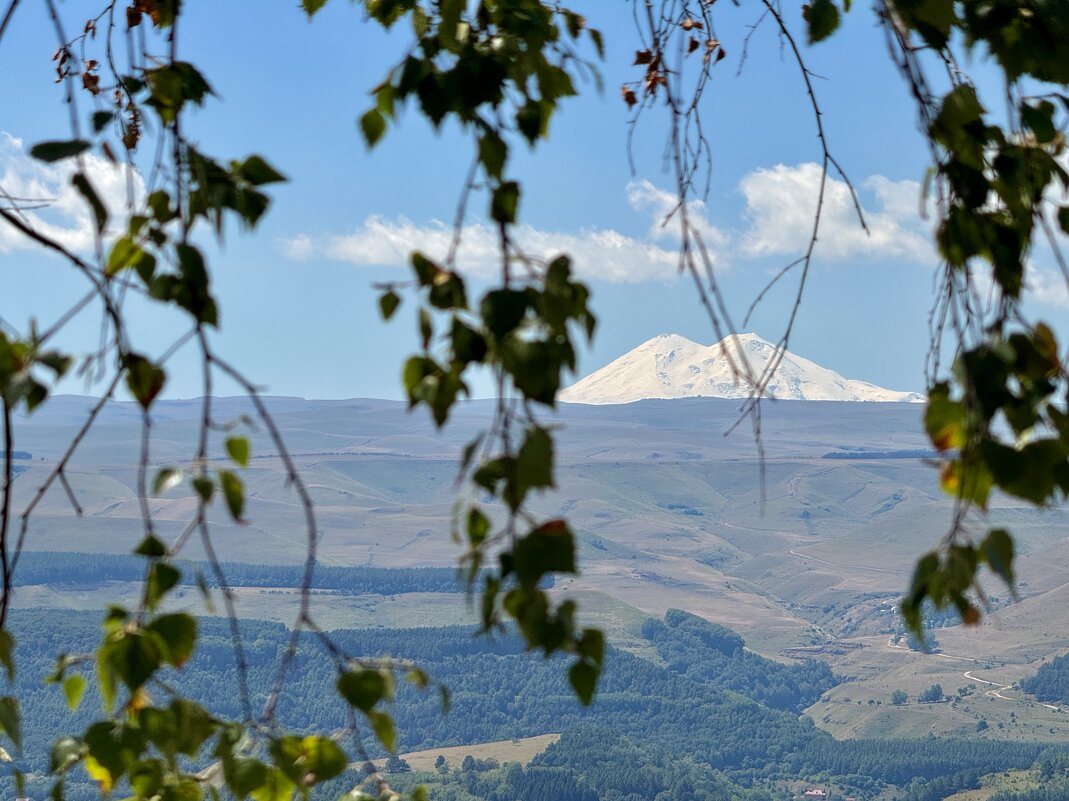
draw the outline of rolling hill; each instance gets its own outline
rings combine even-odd
[[[950,518],[951,503],[940,490],[919,423],[920,407],[909,403],[764,402],[762,430],[765,458],[762,464],[752,435],[742,429],[723,436],[739,414],[736,400],[687,398],[616,405],[565,404],[546,419],[559,425],[557,489],[535,502],[544,514],[567,514],[580,536],[582,574],[561,579],[552,591],[577,597],[584,619],[605,627],[616,644],[656,658],[641,635],[643,621],[677,607],[739,631],[755,651],[779,659],[816,655],[850,680],[811,710],[816,720],[840,736],[972,730],[975,715],[1009,720],[1011,702],[981,693],[954,717],[915,704],[892,709],[870,703],[901,687],[913,693],[937,681],[950,688],[966,683],[965,670],[1000,687],[1030,674],[1040,659],[1069,650],[1069,634],[1056,618],[1069,592],[1069,518],[1064,507],[1039,511],[1005,496],[992,500],[989,522],[1013,529],[1021,552],[1019,602],[997,610],[980,629],[942,628],[937,635],[945,657],[888,648],[888,638],[900,627],[894,609],[918,555],[937,542]],[[274,397],[267,401],[317,501],[323,565],[380,567],[451,566],[458,554],[448,535],[458,451],[490,414],[490,402],[464,403],[442,433],[402,403],[372,400],[318,401]],[[126,554],[141,538],[134,466],[140,442],[139,413],[132,404],[113,403],[76,454],[66,474],[85,516],[76,518],[62,489],[50,491],[30,529],[29,549]],[[218,508],[212,516],[222,560],[295,565],[304,555],[300,511],[267,435],[252,432],[253,460],[245,473],[248,525],[233,525]],[[411,592],[393,596],[348,594],[316,597],[321,619],[331,626],[443,624],[473,620],[462,594]],[[17,425],[19,446],[33,454],[16,480],[16,508],[26,504],[91,404],[88,398],[60,397]],[[157,407],[151,460],[155,466],[186,464],[200,408],[196,401],[164,401]],[[107,599],[134,593],[134,586],[56,587],[21,586],[15,603],[23,607],[101,608]],[[238,587],[239,609],[250,618],[289,621],[297,603],[291,588]],[[194,501],[187,485],[150,502],[162,536],[177,537]],[[1064,714],[1037,709],[1037,736],[1069,733]],[[236,421],[250,410],[243,399],[218,399],[214,405],[219,422]],[[186,557],[204,558],[193,541]],[[182,602],[195,607],[200,599],[190,592]],[[1006,595],[993,579],[988,591]],[[221,440],[212,453],[223,459]]]

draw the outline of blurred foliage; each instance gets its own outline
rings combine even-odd
[[[209,458],[211,375],[222,371],[258,400],[254,385],[212,351],[209,336],[222,320],[202,236],[258,227],[270,204],[266,188],[286,178],[258,154],[229,160],[204,153],[183,133],[185,115],[215,98],[211,83],[196,65],[178,58],[180,0],[135,0],[126,8],[109,2],[71,39],[49,1],[59,41],[53,60],[72,118],[70,138],[39,142],[29,152],[43,162],[72,164],[72,185],[84,201],[96,232],[92,257],[74,252],[28,223],[16,205],[0,206],[0,219],[82,273],[103,313],[102,345],[77,368],[85,375],[113,375],[109,396],[121,382],[143,409],[145,445],[139,478],[144,538],[134,551],[144,564],[143,594],[138,607],[106,609],[101,640],[91,656],[61,656],[52,677],[73,709],[88,695],[102,700],[105,712],[79,735],[57,738],[51,757],[56,801],[71,770],[84,770],[106,794],[120,789],[138,799],[196,801],[225,787],[234,797],[285,801],[342,775],[352,759],[367,759],[360,731],[393,752],[398,736],[391,710],[399,680],[426,689],[431,678],[414,664],[352,656],[316,629],[308,605],[318,533],[310,499],[263,405],[256,406],[306,511],[309,547],[304,602],[262,713],[254,715],[242,677],[241,714],[224,720],[171,688],[159,677],[193,659],[199,639],[196,619],[160,608],[183,577],[175,558],[188,537],[198,533],[212,552],[206,509],[217,500],[236,524],[247,522],[243,470],[251,459],[248,439],[229,435],[222,462]],[[538,411],[552,408],[565,373],[575,369],[576,342],[593,337],[597,319],[565,253],[546,259],[524,253],[514,236],[523,201],[523,183],[510,170],[517,147],[535,148],[546,138],[561,102],[576,94],[577,78],[598,75],[584,53],[602,56],[602,37],[576,12],[538,0],[362,0],[367,18],[387,29],[408,25],[413,45],[377,86],[357,125],[369,147],[388,134],[401,108],[411,104],[436,127],[451,122],[471,137],[474,157],[462,194],[452,246],[445,257],[411,254],[412,280],[381,287],[379,310],[387,320],[412,301],[422,349],[402,366],[403,383],[411,405],[425,407],[439,426],[446,424],[477,369],[493,375],[499,400],[491,425],[464,448],[453,530],[470,583],[479,585],[483,630],[500,629],[511,619],[528,649],[568,654],[571,689],[585,705],[594,699],[606,649],[602,633],[579,625],[573,601],[557,602],[545,591],[554,574],[576,573],[576,541],[567,520],[534,515],[528,501],[554,485],[554,439]],[[998,490],[1043,506],[1069,493],[1069,417],[1065,361],[1052,329],[1021,308],[1029,260],[1044,237],[1059,261],[1058,230],[1069,233],[1069,208],[1056,200],[1069,184],[1064,167],[1069,6],[1036,0],[884,0],[877,8],[894,60],[912,91],[932,157],[927,194],[936,211],[936,243],[945,265],[935,315],[934,352],[949,342],[956,358],[949,372],[934,363],[925,426],[941,458],[941,484],[958,502],[951,529],[938,548],[920,559],[902,611],[919,633],[923,603],[956,608],[966,623],[977,623],[981,566],[1014,588],[1013,534],[998,528],[974,537],[974,517]],[[128,292],[180,310],[191,329],[174,347],[195,342],[204,363],[204,418],[192,463],[147,472],[152,408],[167,383],[166,355],[154,358],[134,347],[122,304]],[[48,346],[55,329],[31,327],[27,335],[0,331],[0,393],[5,451],[0,529],[0,664],[14,676],[13,639],[5,628],[14,572],[34,502],[25,510],[18,535],[12,503],[15,413],[32,413],[77,361]],[[353,741],[350,752],[326,733],[284,733],[273,718],[302,630],[322,636]],[[84,158],[94,151],[115,164],[156,149],[148,190],[117,227],[91,180]],[[471,298],[457,250],[471,194],[482,195],[498,240],[500,275],[479,298]],[[186,535],[169,544],[157,537],[147,499],[187,480],[199,499]],[[708,67],[726,56],[711,32],[708,2],[680,0],[666,23]],[[652,41],[635,56],[644,77],[622,88],[625,104],[651,107],[670,80],[662,42]],[[811,45],[835,35],[850,1],[814,0],[801,10]],[[984,98],[959,65],[976,54],[995,62],[1005,83],[995,98]],[[827,677],[776,675],[787,707],[817,691]],[[22,742],[19,697],[0,695],[0,728],[17,752]],[[67,486],[63,467],[96,416],[94,412],[46,483]],[[125,72],[113,57],[113,37],[132,50]],[[246,671],[237,622],[231,621],[238,672]],[[212,557],[216,583],[229,605],[225,573]],[[686,216],[690,177],[680,183],[679,212]],[[327,0],[302,0],[303,11],[314,17]],[[789,33],[776,3],[759,3]],[[377,793],[395,795],[381,776]],[[192,767],[210,755],[208,773]]]

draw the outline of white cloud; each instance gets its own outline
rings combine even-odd
[[[920,185],[912,181],[895,182],[878,175],[865,179],[863,185],[876,201],[873,207],[863,209],[869,233],[860,227],[849,188],[845,182],[828,176],[816,255],[822,259],[841,260],[860,258],[901,258],[913,261],[933,261],[935,257],[929,234],[919,214]],[[739,184],[745,200],[749,226],[741,236],[740,251],[749,256],[800,255],[805,249],[812,231],[822,169],[812,162],[794,166],[779,165],[749,173]]]
[[[644,179],[628,183],[625,194],[632,209],[649,217],[649,228],[643,237],[629,236],[613,229],[582,229],[577,232],[551,232],[520,224],[514,234],[520,247],[531,256],[544,258],[563,252],[572,255],[579,276],[617,283],[672,280],[678,276],[679,227],[677,213],[676,196]],[[729,261],[803,253],[809,240],[820,177],[819,165],[807,163],[791,167],[783,165],[754,171],[743,178],[739,186],[746,203],[742,231],[730,234],[710,222],[704,202],[692,201],[688,206],[690,224],[700,233],[717,267],[723,269]],[[848,187],[842,180],[828,179],[817,255],[823,259],[894,258],[931,263],[936,259],[926,224],[919,216],[920,184],[874,175],[861,184],[872,207],[864,209],[869,233],[860,228]],[[421,224],[402,216],[392,218],[375,215],[365,219],[353,233],[315,238],[303,233],[278,242],[281,252],[295,260],[305,261],[315,256],[367,266],[403,267],[413,249],[439,260],[446,257],[453,237],[453,227],[437,220]],[[481,278],[497,274],[499,259],[497,232],[492,226],[476,222],[464,226],[457,261],[464,273]]]
[[[26,154],[23,141],[0,130],[0,187],[9,197],[21,199],[20,205],[45,207],[24,211],[24,218],[40,233],[53,239],[72,251],[83,252],[90,250],[94,244],[95,221],[85,200],[70,183],[77,163],[69,159],[53,164],[37,161]],[[145,195],[142,177],[124,165],[117,166],[98,156],[87,152],[82,159],[87,177],[114,220],[122,216],[131,190],[136,201]],[[0,254],[36,246],[29,239],[9,225],[0,223]],[[11,204],[0,194],[0,202],[6,207]]]
[[[1069,309],[1069,280],[1060,271],[1039,268],[1030,265],[1025,275],[1025,289],[1026,297],[1030,297],[1041,304],[1062,309]]]
[[[574,233],[546,232],[527,225],[519,225],[513,235],[522,251],[533,257],[548,258],[565,252],[572,257],[577,274],[583,277],[622,283],[673,279],[678,258],[677,251],[632,238],[610,229],[587,229]],[[327,238],[317,249],[328,258],[368,266],[396,266],[405,264],[413,250],[419,250],[434,259],[445,259],[454,233],[452,227],[438,221],[421,225],[403,217],[391,219],[372,215],[352,234]],[[498,272],[500,261],[497,231],[488,225],[477,223],[464,226],[456,261],[462,271],[474,277],[491,277]],[[299,236],[287,242],[287,253],[305,258],[312,256],[312,242],[307,237]]]
[[[675,280],[678,266],[678,229],[675,225],[662,226],[665,217],[675,205],[674,196],[643,180],[627,185],[628,202],[635,210],[649,215],[651,224],[647,238],[636,238],[612,229],[585,228],[575,232],[546,231],[527,225],[516,226],[514,237],[521,250],[529,256],[545,259],[565,252],[572,257],[574,268],[579,277],[615,283]],[[439,261],[448,254],[454,233],[452,226],[435,220],[422,225],[402,216],[391,218],[374,215],[369,217],[352,233],[315,239],[304,233],[278,242],[279,248],[289,258],[305,262],[316,255],[357,265],[397,267],[406,264],[412,251],[418,250]],[[497,274],[500,262],[498,235],[494,227],[480,222],[464,225],[457,255],[458,266],[466,275],[487,278]],[[707,221],[701,202],[690,205],[691,219],[715,258],[727,241],[725,236]]]
[[[1033,302],[1056,309],[1069,309],[1069,279],[1056,267],[1030,261],[1026,262],[1023,286],[1021,297],[1026,302]],[[988,263],[977,260],[970,265],[970,278],[977,297],[989,312],[999,296],[991,267]]]
[[[307,261],[315,254],[316,246],[311,237],[305,234],[299,234],[291,238],[282,238],[278,240],[278,246],[287,257],[296,261]]]
[[[656,187],[648,180],[630,181],[627,187],[628,204],[637,211],[644,211],[652,215],[649,237],[654,240],[667,237],[678,243],[680,227],[678,215],[679,202],[676,194]],[[707,248],[714,249],[718,254],[727,248],[728,238],[723,232],[711,224],[706,215],[705,204],[700,200],[695,200],[688,203],[688,222],[700,235]]]

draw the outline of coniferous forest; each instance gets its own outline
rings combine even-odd
[[[514,636],[479,636],[471,627],[335,631],[333,639],[350,653],[412,659],[451,690],[446,713],[439,692],[400,687],[395,707],[400,753],[555,733],[563,736],[525,768],[479,760],[452,766],[430,777],[438,799],[449,801],[525,799],[595,801],[779,798],[790,781],[827,781],[860,797],[871,797],[893,784],[908,801],[935,801],[959,789],[977,786],[982,773],[1033,766],[1045,751],[1044,746],[976,739],[864,740],[837,741],[798,712],[837,680],[826,666],[816,663],[785,665],[749,652],[737,633],[675,609],[661,621],[648,621],[642,632],[660,656],[660,664],[620,650],[611,650],[596,702],[588,709],[577,704],[557,661],[526,652]],[[54,733],[83,727],[101,707],[90,691],[78,712],[70,713],[60,687],[42,682],[54,670],[57,652],[74,644],[89,652],[99,631],[98,614],[55,611],[19,611],[14,620],[21,664],[18,689],[24,699],[24,753],[13,763],[28,774],[31,795],[41,798],[48,790],[49,751]],[[200,645],[194,660],[165,678],[165,684],[201,702],[216,715],[241,716],[233,650],[225,620],[200,618]],[[342,729],[347,722],[333,697],[332,663],[314,652],[323,646],[308,634],[279,708],[281,724],[298,731]],[[282,625],[245,620],[240,624],[253,704],[262,703],[288,632]],[[348,790],[361,776],[355,768],[316,790],[324,799]],[[72,801],[87,801],[99,792],[88,776],[82,783],[69,779],[64,794]],[[429,778],[397,776],[399,784]]]

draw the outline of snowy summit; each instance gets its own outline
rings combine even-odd
[[[655,337],[560,392],[558,398],[567,403],[620,404],[646,399],[665,399],[687,397],[706,397],[740,399],[749,397],[752,385],[741,378],[736,378],[726,352],[741,366],[740,356],[748,363],[753,376],[760,376],[777,352],[777,347],[753,333],[728,336],[715,345],[705,346],[674,334]],[[777,399],[800,400],[894,402],[924,402],[924,396],[918,393],[885,389],[863,381],[847,379],[837,373],[786,351],[764,395]]]

